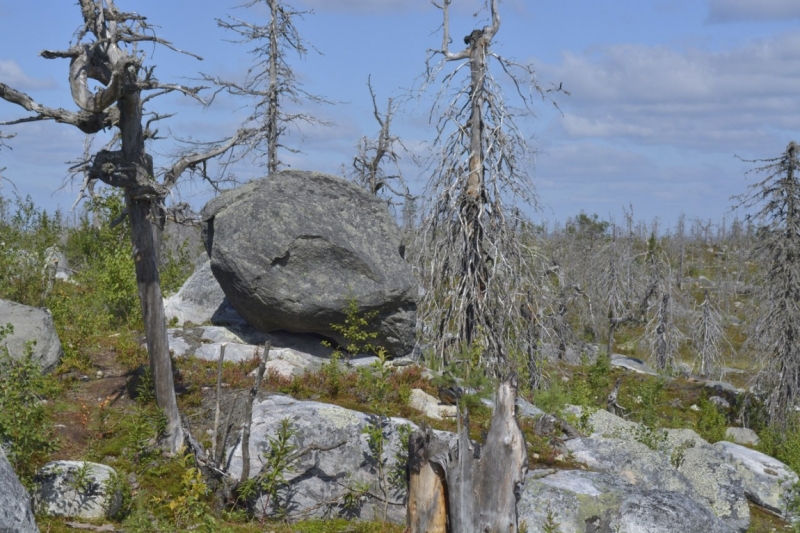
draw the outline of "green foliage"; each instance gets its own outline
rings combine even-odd
[[[126,220],[112,228],[110,223],[122,215],[124,208],[124,197],[122,191],[113,188],[106,195],[95,197],[89,204],[77,228],[71,229],[68,235],[66,251],[69,262],[78,271],[74,279],[80,285],[93,288],[94,297],[105,312],[110,325],[139,323],[141,315],[130,236],[130,225]],[[93,224],[88,214],[100,220],[98,224]]]
[[[30,196],[23,198],[15,196],[15,213],[9,217],[5,212],[0,212],[0,274],[0,298],[34,306],[43,306],[47,293],[49,275],[44,267],[48,249],[59,244],[63,230],[60,212],[51,217],[47,212],[36,208]]]
[[[177,292],[192,273],[194,268],[190,253],[188,240],[184,240],[173,252],[173,248],[167,248],[162,259],[162,263],[159,267],[159,274],[161,285],[162,293],[166,296]]]
[[[9,460],[17,473],[24,482],[28,482],[39,467],[46,462],[50,453],[55,450],[57,444],[51,418],[50,410],[44,402],[58,391],[58,385],[52,378],[43,374],[38,364],[32,360],[32,345],[28,344],[21,358],[13,358],[5,344],[0,344],[0,440],[8,452]],[[0,343],[9,335],[13,333],[13,325],[0,326]]]
[[[759,443],[757,447],[758,450],[783,462],[795,472],[800,474],[800,416],[794,414],[787,422],[786,428],[782,429],[772,426],[765,427],[759,434]]]
[[[599,354],[595,362],[590,365],[583,364],[581,368],[587,368],[586,372],[581,371],[576,374],[571,381],[568,394],[570,403],[587,407],[605,407],[606,399],[611,387],[610,378],[611,370],[610,357],[606,354]]]
[[[705,398],[701,398],[697,403],[699,410],[695,428],[698,434],[710,443],[718,442],[725,439],[725,436],[728,425],[727,420],[724,414],[720,412],[716,405]]]
[[[245,481],[239,485],[237,492],[237,498],[239,502],[252,505],[259,496],[265,496],[263,504],[263,514],[282,517],[286,509],[280,498],[280,490],[286,486],[286,476],[291,470],[294,463],[298,458],[293,455],[297,448],[291,441],[296,432],[288,418],[284,418],[275,437],[267,436],[268,448],[264,453],[264,465],[258,475]]]
[[[182,530],[192,529],[198,531],[205,531],[211,533],[218,531],[217,522],[213,515],[209,502],[209,490],[204,480],[201,470],[189,462],[194,461],[194,455],[186,455],[183,464],[185,468],[181,481],[181,494],[176,498],[170,500],[166,504],[172,514],[175,526]]]
[[[362,313],[358,310],[358,302],[353,298],[348,300],[344,324],[331,324],[332,329],[342,335],[347,343],[345,350],[348,358],[361,353],[378,354],[383,350],[370,342],[377,338],[377,332],[372,332],[368,329],[371,323],[378,315],[378,310]]]

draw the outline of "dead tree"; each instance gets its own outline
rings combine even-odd
[[[719,379],[723,378],[722,363],[722,349],[724,344],[730,345],[722,328],[722,318],[718,310],[710,300],[708,290],[704,290],[704,301],[699,305],[700,311],[692,324],[692,338],[697,352],[695,365],[700,376],[704,377],[713,376]]]
[[[765,393],[768,419],[771,425],[784,428],[793,422],[800,399],[800,269],[800,181],[797,176],[800,171],[800,146],[792,140],[778,158],[745,161],[761,165],[749,171],[767,176],[750,186],[747,192],[737,197],[739,207],[754,208],[755,212],[748,215],[748,219],[760,224],[754,254],[761,266],[762,278],[756,289],[761,294],[755,294],[753,300],[760,303],[747,342],[758,358],[759,368],[757,376],[758,390]]]
[[[455,64],[454,68],[443,76],[430,117],[436,128],[435,149],[430,161],[431,174],[425,191],[428,200],[415,251],[424,293],[419,309],[427,342],[434,348],[436,358],[445,363],[451,361],[454,350],[471,349],[477,342],[477,352],[493,354],[492,359],[479,361],[490,373],[499,374],[507,365],[505,353],[514,348],[525,354],[523,327],[525,323],[519,313],[526,293],[524,280],[530,256],[518,235],[524,219],[518,204],[534,205],[535,198],[528,170],[531,166],[527,138],[518,127],[516,116],[506,105],[499,85],[490,73],[489,64],[493,59],[512,80],[523,111],[530,112],[534,95],[546,98],[547,92],[536,83],[532,67],[510,62],[491,51],[491,44],[501,25],[497,0],[489,0],[490,24],[480,29],[476,29],[464,38],[465,48],[457,52],[451,51],[449,8],[451,0],[445,0],[438,6],[443,15],[441,48],[429,51],[423,89],[433,85],[447,65]],[[465,71],[470,72],[460,84],[458,76]]]
[[[246,128],[255,132],[240,147],[234,161],[246,155],[265,156],[267,172],[272,175],[283,165],[278,153],[279,147],[296,154],[300,151],[281,143],[281,138],[288,126],[300,127],[302,123],[314,125],[331,125],[307,113],[294,110],[290,107],[301,108],[311,103],[331,103],[322,97],[308,93],[303,88],[288,60],[289,53],[294,52],[302,59],[309,51],[294,24],[294,20],[310,12],[296,11],[278,0],[252,0],[243,6],[250,7],[263,3],[267,5],[270,16],[269,24],[263,25],[255,24],[231,17],[226,20],[217,19],[218,25],[238,35],[240,43],[255,45],[250,52],[254,57],[254,64],[248,70],[244,80],[240,83],[208,75],[203,76],[205,80],[214,83],[220,90],[236,97],[252,100],[252,112],[243,122],[242,128]]]
[[[4,147],[8,147],[4,142],[5,139],[9,139],[13,137],[14,137],[15,134],[10,134],[4,133],[0,130],[0,148]],[[6,170],[6,169],[7,168],[4,167],[0,168],[0,181],[7,179],[2,176],[2,172]]]
[[[468,435],[468,415],[460,412],[457,438],[450,441],[438,436],[429,428],[418,429],[409,438],[407,526],[411,533],[447,532],[451,533],[514,532],[518,530],[516,507],[518,488],[523,481],[527,468],[527,456],[524,438],[515,419],[516,382],[512,379],[501,383],[497,391],[490,429],[483,447],[471,441]]]
[[[397,107],[392,98],[388,99],[385,113],[379,113],[375,94],[369,78],[368,85],[373,108],[373,115],[380,128],[376,138],[372,139],[365,136],[358,142],[358,153],[353,160],[350,178],[375,196],[383,196],[391,206],[396,198],[410,199],[410,194],[400,171],[400,154],[398,150],[404,148],[399,138],[391,133],[391,126]],[[396,173],[391,174],[386,172],[382,164],[387,161],[394,166]]]
[[[175,396],[158,268],[160,240],[164,219],[164,200],[185,170],[194,168],[223,153],[248,136],[243,130],[225,141],[213,143],[202,153],[186,154],[164,171],[159,180],[154,171],[152,158],[146,151],[145,142],[151,133],[148,126],[161,117],[152,115],[144,125],[144,103],[157,96],[176,91],[202,101],[198,94],[201,88],[162,83],[154,75],[154,67],[144,67],[145,55],[137,50],[137,44],[143,42],[163,45],[175,51],[184,53],[156,35],[142,15],[119,11],[112,0],[80,0],[79,6],[84,21],[77,32],[76,44],[67,50],[55,51],[45,50],[39,54],[46,59],[65,58],[70,59],[69,76],[72,97],[79,111],[45,107],[23,93],[0,82],[0,98],[25,109],[33,115],[4,123],[8,125],[48,119],[74,126],[88,135],[107,128],[117,129],[119,150],[102,149],[87,164],[90,179],[125,189],[126,214],[130,222],[136,277],[142,309],[150,367],[154,378],[156,402],[168,418],[164,446],[173,453],[182,447],[184,436]],[[101,86],[93,93],[90,80],[94,80]]]

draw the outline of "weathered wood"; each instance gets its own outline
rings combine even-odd
[[[271,346],[271,342],[267,341],[264,347],[264,354],[261,359],[257,373],[255,383],[249,394],[249,398],[246,405],[245,418],[242,431],[242,442],[241,446],[242,452],[242,470],[240,479],[240,483],[246,481],[249,476],[250,464],[250,456],[249,447],[250,433],[252,421],[252,408],[263,378]]]
[[[212,438],[212,447],[211,456],[212,460],[216,460],[217,456],[219,433],[219,425],[221,412],[220,403],[223,365],[227,343],[222,343],[218,361],[218,365],[216,387],[215,414]]]
[[[467,411],[460,413],[457,438],[454,442],[446,441],[429,429],[422,429],[413,433],[409,442],[409,488],[407,522],[410,533],[436,531],[452,533],[516,532],[518,528],[516,515],[517,489],[522,482],[527,468],[527,457],[524,439],[515,417],[516,381],[512,379],[501,383],[497,391],[490,429],[483,447],[469,440]]]
[[[437,437],[430,428],[423,427],[412,434],[409,440],[407,518],[407,523],[410,533],[447,533],[447,499],[444,480],[444,472],[440,466],[430,461],[431,454],[449,454],[448,445]]]

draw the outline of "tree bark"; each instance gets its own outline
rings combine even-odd
[[[518,528],[516,511],[517,487],[522,483],[527,467],[527,457],[524,439],[515,419],[516,382],[512,379],[501,383],[497,392],[490,430],[483,448],[470,441],[468,434],[468,416],[460,413],[457,442],[445,441],[428,428],[415,431],[409,442],[409,497],[407,524],[412,533],[443,531],[450,533],[516,532]],[[446,528],[442,529],[443,515],[446,515]]]

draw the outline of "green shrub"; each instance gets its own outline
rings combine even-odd
[[[44,401],[56,394],[58,390],[57,382],[50,377],[43,374],[38,364],[32,360],[32,344],[28,344],[22,358],[13,359],[2,339],[13,333],[13,325],[0,326],[0,439],[8,453],[9,460],[17,473],[24,482],[28,482],[38,468],[46,462],[50,453],[55,450],[57,445],[50,412]]]

